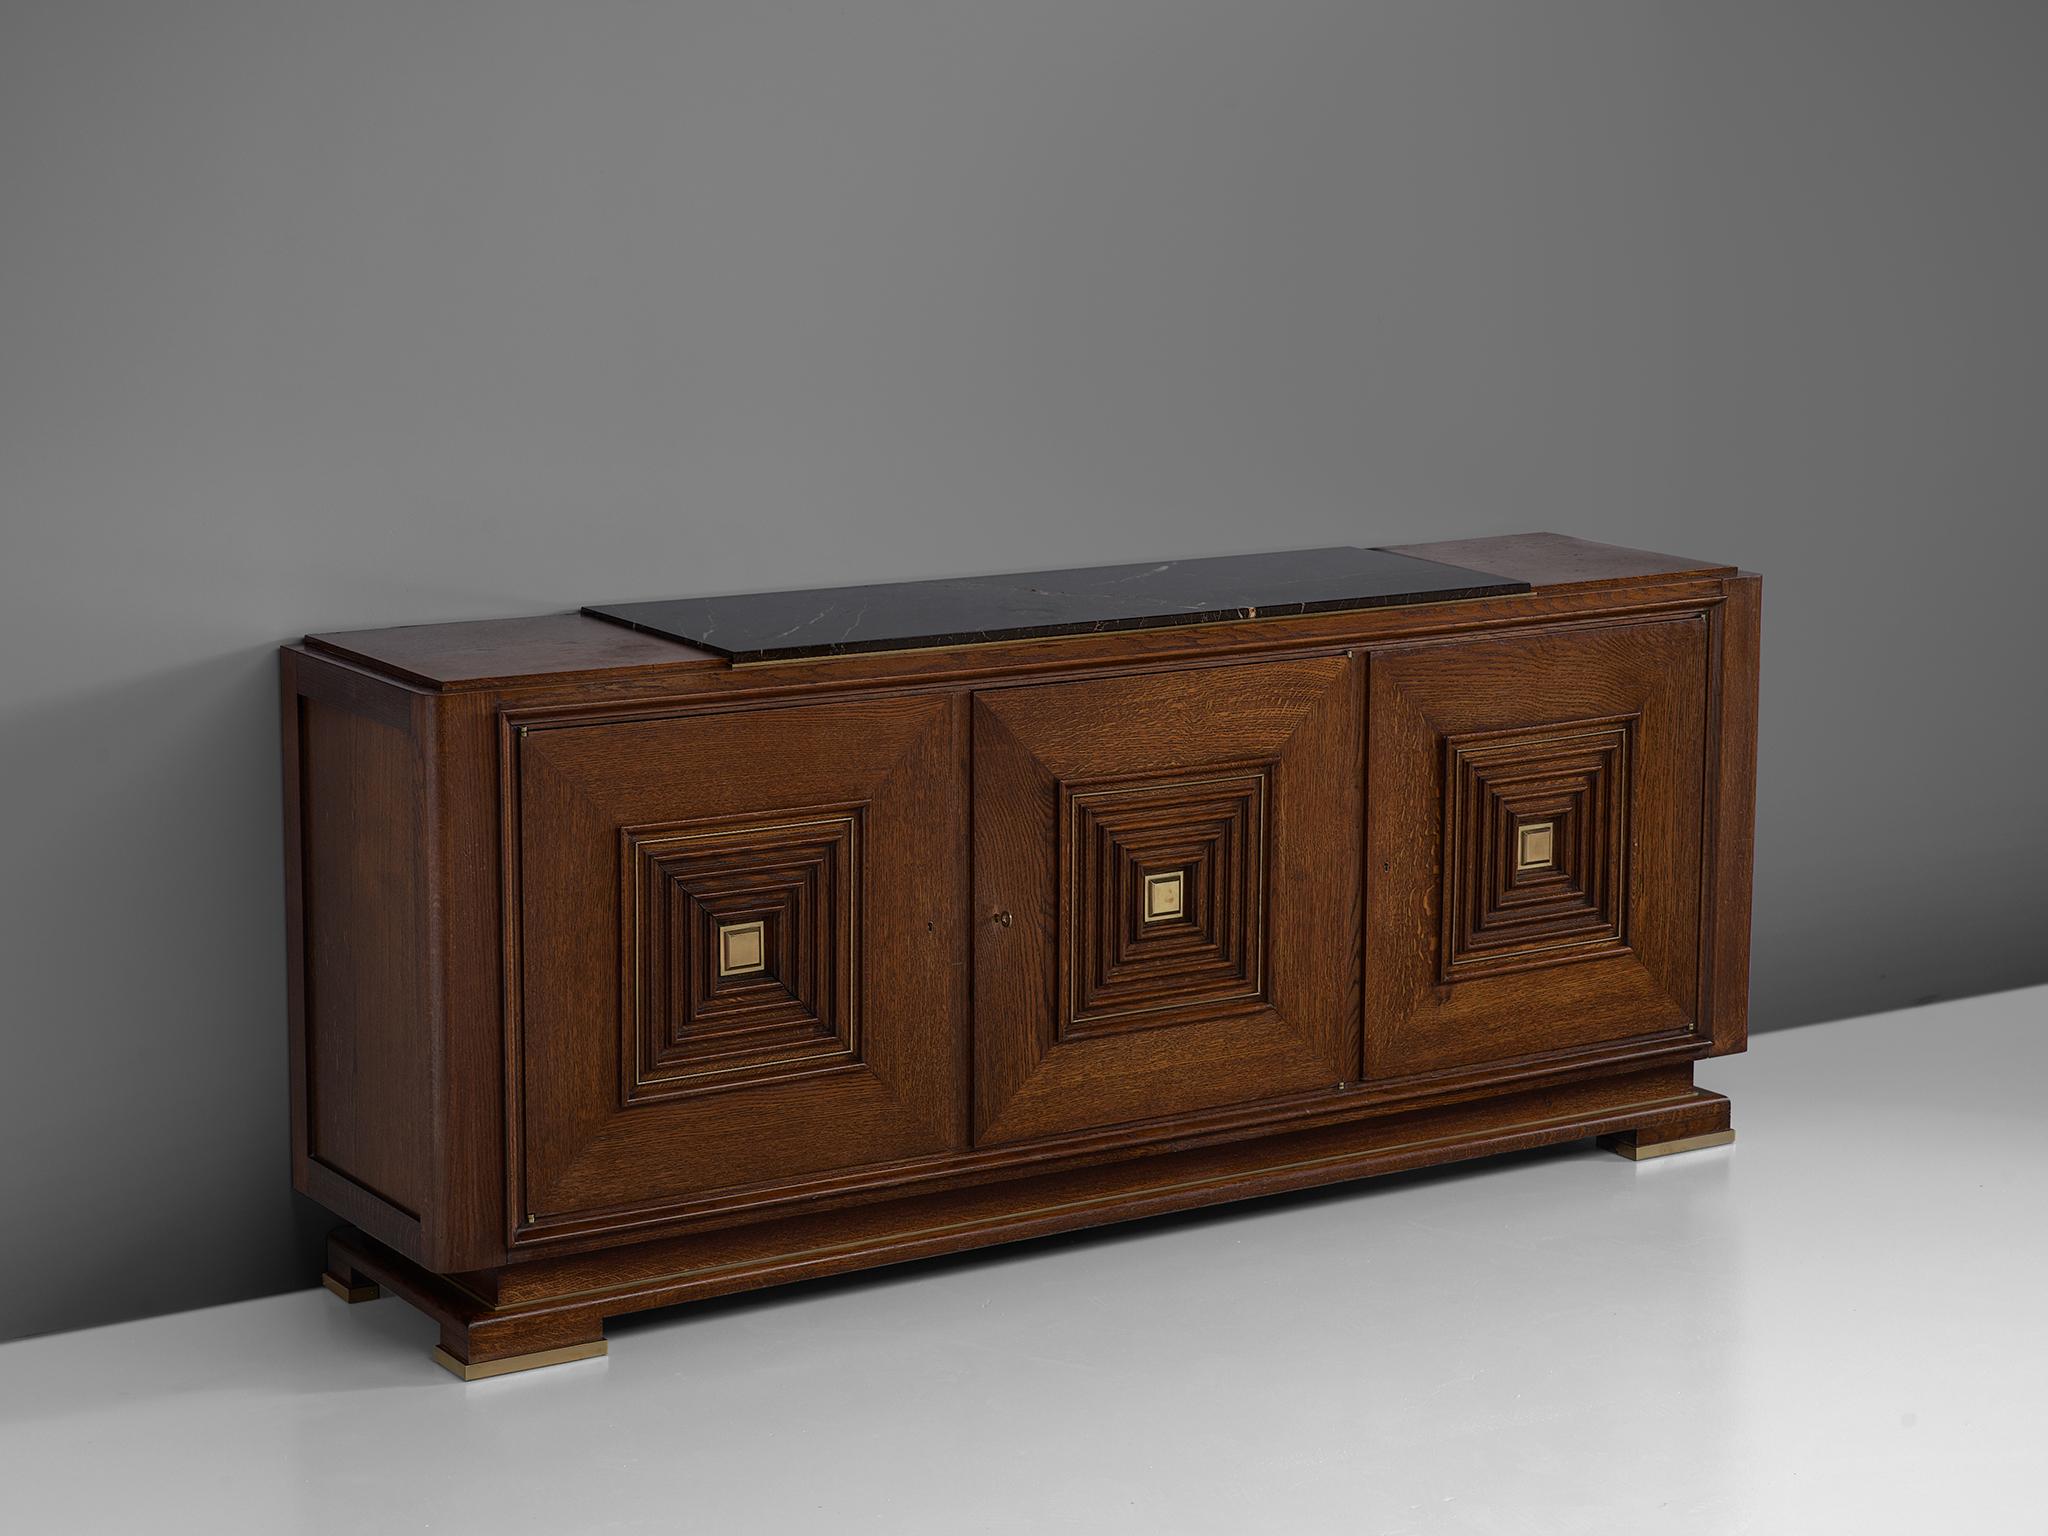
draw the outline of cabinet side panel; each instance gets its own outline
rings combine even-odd
[[[1712,1039],[1712,1054],[1730,1054],[1746,1049],[1752,911],[1760,649],[1760,577],[1746,573],[1727,582],[1727,599],[1718,611],[1711,777],[1712,838],[1709,861],[1709,947],[1705,969],[1708,985],[1706,1025]]]
[[[347,689],[308,688],[310,670],[302,663],[287,732],[296,731],[296,843],[304,1145],[299,1171],[303,1191],[362,1223],[366,1202],[346,1197],[351,1188],[404,1217],[402,1224],[367,1213],[372,1225],[394,1230],[407,1249],[417,1248],[419,1219],[431,1200],[431,1039],[421,959],[423,908],[417,833],[421,783],[418,757],[403,709],[365,711]]]

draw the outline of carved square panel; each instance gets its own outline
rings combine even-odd
[[[857,923],[860,815],[849,813],[762,824],[625,829],[623,839],[633,904],[625,964],[632,983],[626,998],[623,1089],[627,1102],[763,1080],[858,1057],[857,962],[852,939]]]
[[[957,700],[927,694],[846,700],[599,718],[581,710],[560,721],[537,711],[502,726],[508,765],[506,820],[507,1241],[518,1249],[615,1233],[643,1240],[736,1190],[768,1202],[820,1178],[937,1155],[968,1143],[968,952],[967,719]],[[720,964],[724,936],[758,926],[759,970]]]
[[[1366,973],[1373,986],[1364,1047],[1366,1079],[1380,1083],[1581,1051],[1629,1051],[1650,1038],[1682,1036],[1701,1015],[1700,919],[1708,677],[1706,618],[1693,614],[1390,647],[1371,659],[1368,761]]]
[[[980,1145],[996,1145],[1189,1115],[1351,1081],[1359,1074],[1361,869],[1357,828],[1362,816],[1362,660],[1316,657],[985,690],[974,697],[974,875],[979,913],[974,950],[974,1135]]]
[[[1167,1026],[1192,1009],[1208,1015],[1223,1001],[1255,1003],[1263,996],[1264,850],[1269,774],[1264,768],[1240,773],[1098,787],[1064,787],[1062,966],[1067,982],[1059,1029],[1062,1039],[1107,1029]]]
[[[1573,960],[1626,948],[1624,903],[1629,787],[1629,739],[1636,722],[1622,719],[1541,728],[1460,734],[1445,742],[1444,875],[1440,980],[1454,982],[1477,975]]]

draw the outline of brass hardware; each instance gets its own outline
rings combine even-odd
[[[765,923],[759,920],[721,925],[718,930],[719,953],[718,974],[725,977],[756,973],[765,970]]]
[[[991,920],[994,924],[1006,928],[1012,926],[1013,920],[1013,914],[1007,910],[996,911],[991,916]]]
[[[608,1353],[607,1341],[601,1340],[532,1352],[479,1363],[462,1362],[439,1345],[432,1350],[432,1359],[464,1381],[474,1381],[511,1373],[604,1356]]]
[[[383,1292],[378,1284],[366,1281],[358,1284],[347,1284],[330,1274],[322,1273],[321,1280],[323,1287],[346,1303],[357,1304],[377,1299]]]
[[[1183,910],[1183,872],[1175,871],[1170,873],[1146,876],[1144,884],[1144,921],[1150,923],[1179,917]]]
[[[1731,1128],[1718,1131],[1660,1141],[1641,1142],[1633,1134],[1602,1138],[1602,1144],[1606,1149],[1630,1160],[1639,1161],[1729,1144],[1735,1142],[1735,1131]]]
[[[1523,870],[1550,866],[1554,859],[1554,825],[1551,821],[1521,825],[1517,831],[1517,868]]]

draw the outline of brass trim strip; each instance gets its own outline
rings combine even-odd
[[[1618,1155],[1633,1161],[1641,1161],[1729,1144],[1735,1142],[1735,1131],[1729,1129],[1645,1144],[1632,1141],[1617,1140],[1606,1148]]]
[[[330,1274],[322,1273],[321,1283],[324,1288],[343,1301],[352,1305],[375,1300],[383,1293],[378,1283],[368,1282],[354,1286],[347,1285]]]
[[[473,1364],[461,1361],[438,1345],[432,1350],[432,1359],[463,1381],[470,1382],[528,1370],[604,1356],[608,1353],[607,1341],[599,1339],[591,1342],[570,1345]]]

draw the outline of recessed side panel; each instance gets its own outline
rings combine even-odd
[[[308,699],[302,704],[304,887],[310,940],[306,956],[309,1082],[308,1155],[417,1218],[428,1197],[429,1061],[418,960],[418,882],[411,810],[415,767],[412,740],[400,729]]]
[[[293,1161],[295,1187],[415,1257],[426,1258],[437,1201],[434,1156],[432,1019],[424,972],[424,901],[417,816],[421,775],[410,696],[382,682],[287,651],[282,659],[289,1000],[292,1019]]]
[[[1421,645],[1376,653],[1371,661],[1365,1062],[1368,1082],[1456,1069],[1615,1041],[1693,1030],[1702,1016],[1700,950],[1707,681],[1706,618],[1692,617]]]

